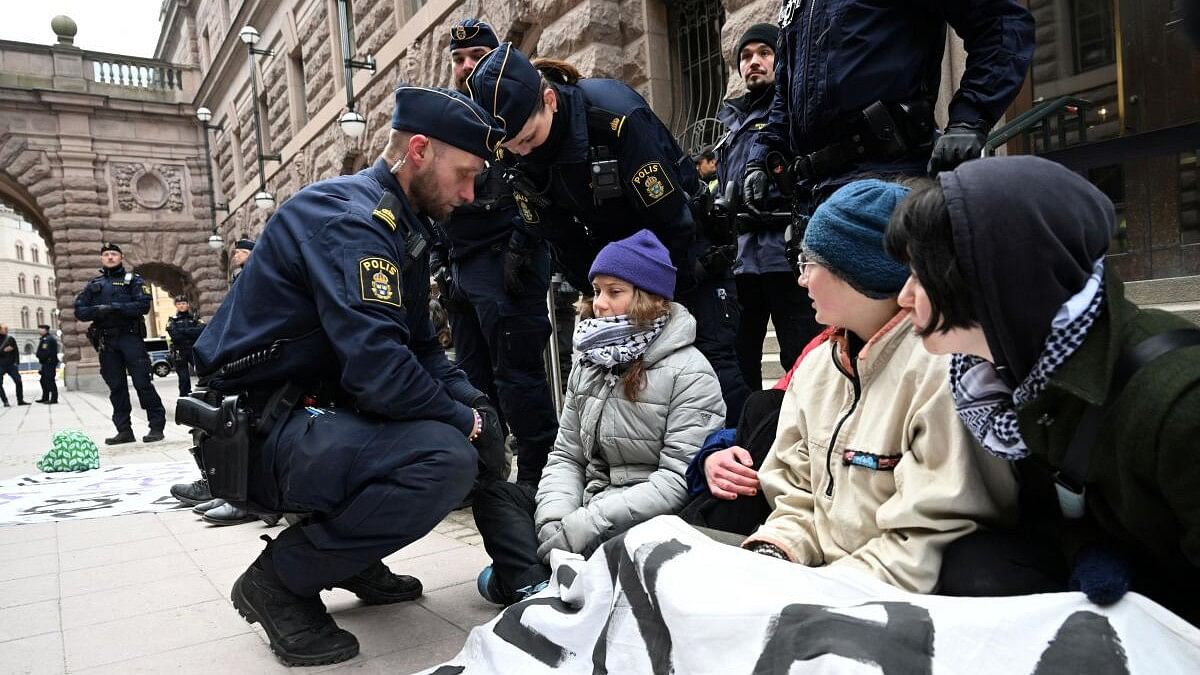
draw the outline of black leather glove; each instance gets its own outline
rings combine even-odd
[[[986,131],[982,122],[976,124],[959,122],[950,124],[935,144],[928,166],[928,171],[931,176],[943,171],[952,170],[963,162],[981,157],[986,138]]]
[[[510,295],[520,295],[525,289],[522,278],[530,259],[530,254],[529,250],[508,248],[504,255],[503,267],[505,291]]]
[[[96,318],[108,316],[116,311],[116,310],[113,306],[109,305],[98,305],[93,308]]]
[[[763,164],[759,162],[749,162],[743,174],[742,185],[742,203],[753,213],[757,214],[766,207],[769,177]]]
[[[455,302],[459,299],[458,289],[456,288],[448,266],[439,262],[433,269],[433,281],[437,284],[440,296],[445,303],[448,304]]]
[[[736,258],[736,245],[725,245],[723,246],[711,246],[697,259],[695,274],[698,279],[723,277],[733,265]]]
[[[480,464],[480,478],[486,480],[503,479],[504,475],[503,471],[506,454],[505,440],[506,436],[497,410],[486,397],[481,397],[472,402],[472,406],[479,415],[482,421],[482,427],[479,435],[473,442],[478,452]]]

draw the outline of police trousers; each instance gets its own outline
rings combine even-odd
[[[736,288],[732,275],[727,274],[721,277],[701,279],[693,289],[674,298],[688,309],[697,321],[695,346],[707,359],[718,377],[727,410],[726,425],[736,425],[749,390],[743,378],[735,347],[737,331],[740,320],[740,310]]]
[[[274,543],[272,556],[276,571],[287,587],[298,595],[310,596],[357,573],[425,535],[465,498],[475,479],[478,459],[476,450],[458,428],[433,420],[396,421],[341,408],[314,415],[301,408],[282,418],[253,451],[249,480],[250,501],[283,512],[311,512],[308,520],[289,527]]]
[[[516,439],[518,480],[537,482],[557,434],[557,417],[543,356],[550,334],[549,312],[546,303],[550,272],[548,251],[544,247],[532,256],[521,295],[510,296],[504,288],[503,257],[486,250],[453,264],[453,289],[445,303],[449,316],[456,363],[465,373],[472,384],[498,404],[502,419]]]
[[[180,357],[175,364],[175,371],[178,378],[179,394],[181,397],[186,396],[191,393],[190,369],[189,358]]]
[[[57,373],[57,364],[40,364],[39,371],[41,390],[41,400],[53,402],[57,402],[58,396],[58,390],[56,381]]]
[[[149,357],[144,343],[138,335],[130,333],[122,333],[106,340],[105,347],[99,354],[102,377],[110,391],[110,401],[113,407],[112,420],[118,432],[131,431],[131,406],[127,376],[131,378],[141,407],[146,411],[150,429],[161,431],[165,426],[165,410],[161,400],[152,384]]]
[[[790,272],[770,272],[761,274],[740,274],[735,277],[741,309],[741,318],[737,333],[736,347],[743,378],[750,390],[760,390],[762,386],[762,357],[768,322],[773,324],[779,347],[780,364],[785,372],[793,366],[807,343],[823,329],[816,321],[814,310],[806,290],[797,283],[796,275]]]

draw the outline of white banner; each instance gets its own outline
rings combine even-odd
[[[189,483],[200,477],[195,462],[188,462],[151,463],[104,467],[87,471],[27,475],[0,481],[0,526],[62,520],[71,520],[137,513],[167,511],[186,507],[168,493],[170,488],[175,483]]]
[[[676,518],[663,516],[650,521],[607,543],[588,560],[555,551],[552,562],[555,572],[548,590],[501,613],[496,619],[472,630],[463,649],[451,662],[424,672],[434,675],[501,673],[723,674],[880,673],[903,675],[938,673],[973,675],[1075,673],[1090,675],[1200,673],[1200,631],[1148,599],[1132,593],[1110,608],[1095,607],[1079,592],[1005,598],[956,598],[912,594],[851,570],[805,567],[716,543]]]

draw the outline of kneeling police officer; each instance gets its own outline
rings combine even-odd
[[[359,653],[357,638],[335,624],[318,596],[322,588],[343,587],[371,604],[411,600],[422,593],[419,580],[391,573],[380,559],[427,534],[467,494],[477,473],[478,457],[504,443],[495,409],[446,358],[428,315],[430,218],[443,219],[458,205],[472,201],[474,178],[503,135],[489,115],[460,93],[403,85],[397,89],[389,145],[373,166],[357,174],[320,181],[301,190],[273,214],[255,247],[255,265],[248,266],[195,345],[194,358],[210,402],[215,391],[223,406],[236,395],[244,402],[247,419],[257,419],[249,445],[245,507],[311,515],[281,532],[234,584],[230,599],[246,620],[261,623],[277,656],[290,666],[341,662]],[[215,446],[197,448],[211,477],[228,468],[210,465]],[[220,429],[202,428],[201,439],[219,437]],[[211,480],[214,496],[221,497],[218,481]]]

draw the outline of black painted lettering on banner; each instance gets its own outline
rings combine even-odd
[[[1090,675],[1129,675],[1128,660],[1119,636],[1106,617],[1091,611],[1077,611],[1068,617],[1049,644],[1039,660],[1033,675],[1048,675],[1067,672],[1086,673]]]
[[[531,599],[512,606],[506,610],[493,628],[493,632],[503,640],[527,653],[548,667],[556,668],[573,653],[522,622],[525,611],[534,606],[550,606],[561,614],[570,615],[576,613],[579,609],[572,607],[557,597]]]
[[[901,602],[873,602],[858,606],[881,606],[887,612],[887,621],[883,623],[849,616],[820,605],[794,604],[785,607],[769,629],[766,643],[753,671],[754,675],[784,675],[789,672],[793,663],[811,660],[824,655],[836,655],[863,663],[878,665],[885,675],[926,675],[931,673],[934,650],[934,627],[928,611],[924,608]]]

